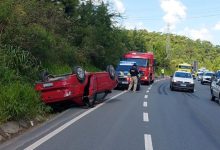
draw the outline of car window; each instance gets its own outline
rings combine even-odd
[[[192,75],[190,73],[180,72],[176,72],[175,75],[175,77],[188,78],[192,78]]]
[[[219,78],[220,78],[220,71],[217,71],[216,73],[216,77]]]
[[[213,73],[204,73],[204,76],[213,76]]]

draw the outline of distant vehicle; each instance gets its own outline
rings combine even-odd
[[[213,101],[218,100],[216,101],[220,102],[220,79],[219,78],[215,78],[212,82],[210,87],[211,97],[212,102]]]
[[[116,68],[116,72],[118,76],[118,83],[117,88],[119,88],[128,89],[129,83],[130,85],[131,77],[129,72],[134,63],[135,63],[137,62],[124,61],[120,61],[120,63],[118,64]],[[137,90],[140,90],[140,78],[138,78]]]
[[[185,63],[181,63],[183,64],[178,64],[177,67],[177,71],[183,71],[187,72],[192,73],[193,66],[191,64]]]
[[[123,55],[122,59],[123,61],[127,61],[136,62],[137,65],[141,74],[140,80],[142,84],[148,83],[147,84],[153,83],[155,78],[155,74],[156,60],[154,58],[154,54],[151,52],[141,52],[131,51]]]
[[[201,84],[210,83],[211,83],[212,79],[213,75],[214,77],[214,72],[213,72],[207,71],[209,72],[204,72],[202,77],[201,80]]]
[[[171,76],[170,84],[170,88],[172,91],[177,89],[182,90],[187,90],[193,93],[194,92],[194,88],[195,84],[194,85],[194,80],[191,73],[183,71],[177,71],[172,75],[174,76]]]
[[[197,77],[198,81],[201,81],[203,74],[203,72],[197,72]]]
[[[195,79],[195,75],[193,71],[193,66],[191,64],[185,63],[181,63],[183,64],[178,64],[177,67],[177,71],[183,71],[191,73],[194,79]]]
[[[35,88],[35,90],[39,92],[41,97],[42,101],[47,104],[51,104],[59,102],[67,101],[71,101],[79,105],[93,106],[97,100],[96,98],[98,93],[104,93],[105,97],[113,89],[117,86],[117,78],[113,66],[109,65],[108,67],[107,65],[107,71],[99,72],[86,72],[80,67],[75,67],[72,73],[70,73],[62,75],[54,76],[47,73],[42,74],[42,81],[36,83]]]

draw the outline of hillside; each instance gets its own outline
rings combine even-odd
[[[99,5],[95,5],[90,1],[81,3],[77,0],[66,0],[53,2],[48,0],[2,0],[0,3],[0,82],[0,122],[24,118],[29,119],[39,114],[43,115],[50,110],[40,102],[38,94],[34,91],[33,86],[36,80],[39,80],[39,75],[44,69],[54,74],[59,74],[67,72],[71,72],[73,66],[79,65],[90,71],[105,69],[106,65],[111,64],[116,65],[120,59],[120,56],[124,53],[131,50],[144,51],[154,51],[159,67],[165,67],[169,70],[173,70],[176,64],[182,62],[186,62],[190,63],[195,60],[198,61],[200,66],[204,66],[212,70],[220,69],[220,46],[216,46],[207,41],[193,40],[183,36],[171,35],[171,47],[169,60],[167,59],[166,48],[166,34],[155,32],[149,32],[146,30],[128,30],[115,26],[115,22],[120,18],[120,14],[109,11],[109,5],[103,3]]]

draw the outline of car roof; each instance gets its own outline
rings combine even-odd
[[[175,73],[178,72],[183,73],[187,73],[192,74],[190,72],[182,71],[175,71]]]

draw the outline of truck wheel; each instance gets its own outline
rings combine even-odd
[[[106,69],[106,70],[109,74],[110,78],[113,80],[115,80],[116,74],[114,67],[112,65],[108,65]]]
[[[137,91],[141,90],[140,89],[140,84],[137,84]]]
[[[71,73],[76,74],[78,80],[82,83],[85,81],[85,75],[86,77],[85,73],[85,70],[80,67],[81,66],[77,66],[73,68],[73,72]]]

